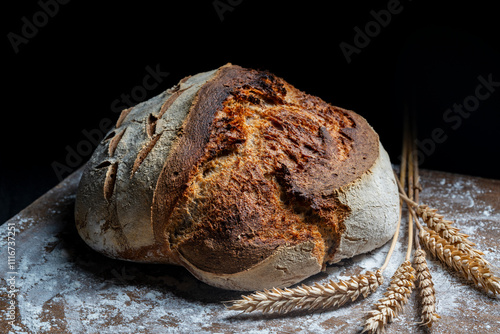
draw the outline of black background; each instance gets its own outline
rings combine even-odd
[[[500,47],[498,15],[494,2],[459,2],[400,1],[400,13],[392,15],[389,24],[371,37],[368,45],[352,56],[349,64],[339,46],[343,42],[354,45],[355,27],[364,30],[367,23],[374,20],[372,13],[385,9],[391,1],[348,2],[302,1],[166,1],[116,2],[113,7],[107,2],[73,1],[59,6],[57,13],[41,24],[36,34],[20,45],[17,54],[9,38],[15,34],[21,36],[26,20],[32,23],[42,9],[40,2],[31,0],[8,4],[4,11],[4,96],[1,115],[0,196],[0,223],[9,218],[60,181],[53,167],[54,161],[67,166],[68,148],[76,150],[86,139],[82,131],[97,129],[102,118],[117,119],[118,114],[113,111],[112,102],[142,85],[148,66],[169,73],[155,89],[146,92],[149,99],[175,84],[185,76],[216,68],[228,62],[246,67],[269,70],[305,92],[319,96],[329,103],[353,110],[365,117],[378,133],[393,162],[397,164],[401,148],[402,116],[405,106],[417,113],[420,142],[428,142],[434,129],[442,128],[447,139],[427,152],[422,168],[500,179],[497,157],[499,153],[500,86],[454,129],[443,117],[447,109],[475,94],[479,75],[500,83]],[[232,3],[230,11],[214,7],[214,3]],[[90,157],[83,154],[81,164]]]

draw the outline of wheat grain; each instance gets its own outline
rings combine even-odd
[[[392,277],[390,285],[382,298],[374,305],[374,309],[369,312],[369,318],[366,320],[364,328],[362,332],[375,333],[383,333],[385,325],[392,321],[402,310],[408,299],[414,287],[415,275],[415,269],[411,266],[411,262],[407,260],[402,263]]]
[[[285,313],[295,308],[311,310],[320,308],[339,307],[349,301],[353,301],[362,296],[366,298],[369,294],[373,293],[383,282],[382,272],[378,270],[375,272],[368,271],[363,274],[351,276],[349,280],[339,280],[337,283],[332,280],[324,284],[316,284],[312,286],[303,285],[296,288],[287,288],[283,289],[275,288],[255,293],[247,296],[243,296],[240,300],[232,301],[232,305],[227,308],[230,310],[237,310],[245,312],[261,311],[264,313],[273,313],[271,312]]]
[[[419,234],[420,240],[433,256],[457,272],[463,277],[472,282],[477,286],[481,288],[486,292],[491,292],[494,294],[500,293],[500,279],[492,274],[486,261],[480,258],[471,256],[456,247],[447,240],[443,238],[435,231],[425,227],[422,227]]]
[[[426,325],[430,328],[434,322],[435,322],[441,317],[436,312],[436,301],[434,285],[432,279],[426,260],[426,254],[424,250],[419,247],[415,252],[413,261],[416,272],[416,278],[418,283],[418,287],[420,291],[421,313],[421,324]]]

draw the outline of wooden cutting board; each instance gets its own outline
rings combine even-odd
[[[2,252],[0,287],[0,333],[327,333],[359,333],[367,312],[382,295],[393,273],[404,258],[407,230],[404,225],[391,263],[384,273],[385,283],[375,294],[339,308],[312,312],[296,311],[286,315],[243,314],[227,310],[222,302],[239,298],[242,293],[214,288],[200,282],[183,268],[177,266],[142,264],[109,259],[91,250],[79,237],[74,226],[73,212],[75,193],[82,171],[77,171],[10,220],[1,226],[0,248]],[[421,174],[422,202],[431,204],[466,233],[492,264],[500,267],[500,181],[433,171],[422,170]],[[500,333],[500,298],[488,296],[468,284],[433,260],[429,260],[437,295],[437,308],[442,320],[433,327],[433,333]],[[327,271],[302,282],[308,284],[342,278],[368,270],[375,270],[382,264],[389,245],[385,245],[377,250],[327,267]],[[419,320],[415,292],[403,312],[387,329],[387,333],[426,333],[424,329],[415,324]]]

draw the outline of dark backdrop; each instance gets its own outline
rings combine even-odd
[[[133,2],[117,2],[113,7],[102,2],[51,0],[30,0],[4,6],[4,98],[1,117],[0,194],[0,223],[9,218],[57,183],[89,158],[93,138],[98,138],[107,120],[117,120],[116,110],[152,97],[173,85],[184,76],[216,68],[228,62],[246,67],[269,70],[305,92],[316,95],[333,104],[353,110],[364,116],[379,134],[394,163],[398,163],[402,132],[402,116],[404,108],[414,111],[418,116],[419,146],[424,168],[498,179],[500,175],[496,161],[499,151],[500,64],[497,9],[491,3],[476,1],[472,3],[417,1],[352,1],[332,2],[327,6],[325,1],[252,1],[248,0]],[[156,79],[143,80],[156,71]]]

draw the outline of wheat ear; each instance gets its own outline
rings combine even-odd
[[[484,253],[474,248],[475,244],[466,238],[470,237],[467,234],[461,233],[457,227],[453,226],[453,221],[445,220],[443,215],[439,214],[436,209],[432,209],[426,205],[419,205],[407,196],[400,185],[400,196],[408,205],[408,207],[413,209],[414,213],[424,221],[428,227],[436,232],[440,236],[458,249],[472,257],[477,258],[486,263],[489,263],[483,258]]]
[[[382,272],[379,270],[375,272],[368,271],[363,274],[351,276],[349,280],[339,280],[337,283],[332,280],[324,284],[316,284],[312,286],[303,285],[299,287],[282,289],[278,288],[257,292],[247,296],[242,296],[242,299],[234,301],[232,305],[227,308],[230,310],[236,310],[244,312],[260,311],[264,313],[285,313],[290,311],[295,308],[301,309],[312,310],[322,308],[339,307],[349,301],[353,301],[361,296],[366,297],[377,289],[383,282]]]
[[[470,256],[479,258],[486,262],[487,262],[483,257],[484,253],[474,248],[475,244],[468,239],[468,235],[460,232],[458,228],[453,226],[453,221],[445,220],[443,215],[438,214],[436,209],[429,208],[427,205],[420,205],[415,208],[415,212],[427,225],[430,228],[439,234],[442,238],[446,240],[451,244],[455,245],[458,249],[465,253],[470,255]]]
[[[426,325],[430,328],[434,322],[435,322],[441,317],[436,312],[436,301],[434,285],[432,279],[426,260],[426,252],[419,247],[415,252],[413,261],[416,272],[416,277],[418,284],[422,311],[420,324]]]
[[[415,275],[415,270],[411,265],[411,261],[405,260],[399,267],[393,276],[392,276],[390,285],[382,298],[374,305],[374,309],[369,312],[369,317],[366,321],[362,333],[366,332],[371,333],[382,333],[386,324],[390,322],[401,312],[409,297],[414,287]]]
[[[421,226],[419,235],[421,243],[428,249],[433,256],[449,267],[453,269],[466,279],[473,282],[477,286],[481,288],[486,292],[491,292],[495,295],[500,292],[500,279],[492,274],[488,266],[488,263],[481,259],[465,253],[447,240],[443,238],[435,231]]]

